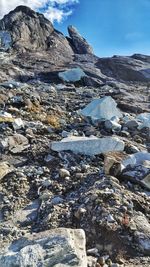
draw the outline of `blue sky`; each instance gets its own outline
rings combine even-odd
[[[54,23],[54,26],[65,34],[67,34],[67,25],[73,25],[78,28],[79,32],[84,36],[93,47],[96,54],[101,57],[110,56],[117,54],[122,55],[130,55],[134,53],[141,53],[150,55],[150,0],[10,0],[0,0],[0,18],[18,5],[26,5],[37,11],[41,12]]]
[[[115,54],[128,55],[135,53],[141,53],[150,55],[150,0],[80,0],[80,3],[74,6],[74,11],[72,15],[67,18],[59,24],[55,22],[55,27],[66,34],[67,34],[66,27],[67,29],[68,24],[72,24],[78,28],[80,32],[89,42],[93,46],[95,53],[99,56],[111,56]]]

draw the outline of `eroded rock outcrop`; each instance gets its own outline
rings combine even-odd
[[[93,54],[93,50],[91,46],[88,43],[85,38],[82,37],[75,27],[71,26],[69,26],[68,29],[69,35],[71,39],[69,39],[70,41],[70,43],[75,53],[80,54]]]

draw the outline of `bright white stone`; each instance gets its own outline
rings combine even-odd
[[[80,68],[74,68],[63,72],[61,72],[58,74],[59,78],[66,82],[76,82],[80,80],[81,80],[81,78],[86,76],[86,75],[82,69]]]
[[[122,114],[120,111],[117,107],[117,104],[114,99],[110,96],[105,96],[105,97],[98,99],[93,100],[92,102],[87,105],[84,109],[80,111],[81,115],[88,117],[91,117],[92,120],[110,120],[115,116],[119,118],[123,117],[122,116]]]
[[[142,113],[135,118],[142,123],[139,127],[139,129],[141,129],[145,127],[150,128],[150,113]]]
[[[24,124],[21,118],[18,118],[14,120],[13,124],[13,128],[16,130],[20,129],[24,127]]]
[[[71,136],[73,137],[68,137],[63,139],[59,142],[52,142],[52,147],[51,145],[52,150],[59,152],[61,151],[65,151],[69,150],[75,152],[75,153],[79,153],[87,155],[95,155],[107,152],[114,151],[123,151],[124,149],[124,142],[118,138],[116,137],[97,138],[97,137],[94,136],[90,137],[75,137]]]

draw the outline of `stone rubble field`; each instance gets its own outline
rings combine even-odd
[[[73,26],[69,26],[67,37],[55,29],[51,23],[41,14],[37,13],[25,6],[19,6],[0,20],[0,267],[150,267],[150,261],[150,56],[135,54],[131,56],[114,56],[110,58],[100,58],[95,55],[92,48]]]
[[[150,140],[149,113],[144,111],[139,114],[130,111],[127,105],[126,112],[118,108],[122,100],[121,87],[116,89],[115,85],[98,88],[84,87],[77,87],[71,84],[63,86],[36,81],[25,83],[17,83],[9,81],[0,85],[1,109],[0,114],[0,149],[1,153],[0,166],[0,244],[1,248],[0,267],[7,267],[12,266],[12,261],[16,262],[16,266],[87,266],[91,267],[110,266],[149,266],[150,258],[150,226],[149,222],[150,216],[149,206],[150,202]],[[109,91],[118,90],[118,94],[109,96]],[[62,240],[65,245],[61,246],[58,240]],[[137,264],[133,265],[138,257]],[[54,239],[50,236],[54,233]],[[147,89],[144,86],[145,94]]]

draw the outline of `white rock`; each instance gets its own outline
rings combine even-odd
[[[75,153],[79,153],[87,155],[95,155],[111,151],[123,151],[124,149],[124,142],[118,138],[116,137],[97,138],[97,137],[94,136],[90,137],[72,137],[74,136],[62,139],[60,142],[52,142],[51,149],[58,152],[62,151],[66,151],[69,150],[75,152]]]
[[[92,120],[109,120],[113,118],[115,116],[119,118],[120,118],[122,117],[122,113],[120,111],[117,107],[117,104],[114,99],[110,96],[105,96],[105,97],[98,99],[93,100],[92,102],[87,105],[84,109],[80,111],[80,114],[87,117],[91,117]]]
[[[137,120],[141,122],[141,125],[137,128],[141,129],[145,127],[150,128],[150,113],[142,113],[136,117]]]
[[[58,74],[59,78],[66,82],[76,82],[81,80],[81,78],[86,76],[86,75],[82,69],[80,68],[75,68],[62,72],[61,72]]]
[[[20,239],[6,247],[0,253],[0,267],[11,267],[13,266],[26,267],[30,266],[35,267],[39,266],[42,267],[48,266],[59,267],[65,267],[69,266],[80,267],[87,267],[87,260],[85,248],[85,235],[83,230],[77,230],[67,229],[59,228],[61,229],[56,229],[35,234],[26,236]]]
[[[24,124],[21,118],[18,118],[14,120],[13,124],[13,128],[16,130],[20,129],[24,127]]]
[[[59,171],[59,174],[61,178],[64,178],[70,176],[70,172],[67,170],[63,168],[62,167]]]
[[[123,168],[125,168],[129,165],[141,165],[146,161],[150,161],[150,153],[144,152],[138,152],[136,153],[132,155],[131,155],[125,159],[123,160],[121,164],[122,164]]]

